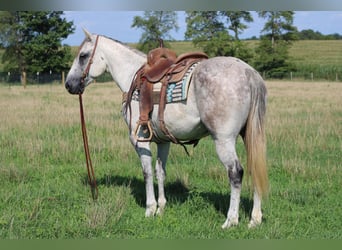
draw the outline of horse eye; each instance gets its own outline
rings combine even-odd
[[[79,56],[79,60],[80,64],[84,64],[86,60],[89,55],[89,53],[83,53],[81,52]]]
[[[88,55],[88,53],[80,53],[80,56],[79,54],[80,59],[85,59]]]

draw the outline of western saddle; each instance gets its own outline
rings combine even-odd
[[[207,54],[200,52],[193,52],[183,54],[177,57],[176,53],[168,48],[164,48],[162,39],[160,42],[160,47],[150,51],[147,56],[147,61],[136,73],[134,77],[129,91],[127,94],[127,103],[126,108],[130,108],[130,104],[134,91],[138,90],[139,96],[139,105],[140,117],[135,132],[136,141],[151,141],[153,134],[150,118],[154,103],[159,105],[158,116],[160,128],[167,137],[173,142],[177,144],[193,144],[197,142],[193,141],[185,143],[181,142],[170,133],[165,124],[164,119],[164,114],[166,103],[166,96],[168,84],[178,82],[182,80],[185,74],[191,66],[195,63],[208,58]],[[154,84],[161,82],[161,87],[160,92],[154,92],[153,90]]]

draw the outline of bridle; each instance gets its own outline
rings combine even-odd
[[[87,135],[85,122],[84,115],[82,99],[82,94],[79,94],[80,112],[81,123],[83,140],[85,156],[86,156],[86,164],[88,176],[88,182],[90,186],[92,197],[94,201],[97,200],[98,196],[98,191],[95,174],[90,155],[88,143],[88,139]]]
[[[85,122],[84,115],[82,99],[82,93],[80,93],[79,96],[80,109],[80,113],[82,132],[84,148],[86,159],[86,163],[88,175],[88,182],[90,186],[93,200],[97,200],[98,194],[98,190],[96,182],[96,179],[89,151],[88,141]],[[83,84],[89,73],[91,65],[93,62],[93,58],[97,47],[99,35],[97,35],[96,38],[94,48],[90,57],[87,64],[86,68],[83,73],[81,79],[81,84]],[[81,51],[81,49],[83,45],[83,43],[80,48]]]
[[[94,57],[98,42],[99,36],[98,34],[96,37],[95,44],[93,50],[89,59],[86,67],[83,73],[82,72],[81,83],[83,84],[85,79],[86,79],[89,74],[90,68],[93,62],[93,57]],[[80,48],[80,51],[83,46],[83,43]]]

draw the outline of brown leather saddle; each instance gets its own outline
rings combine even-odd
[[[154,104],[159,104],[158,116],[161,129],[168,138],[174,143],[181,144],[178,139],[171,134],[166,127],[164,121],[164,113],[166,102],[166,97],[167,87],[169,83],[181,81],[188,69],[195,63],[208,58],[207,54],[200,52],[186,53],[177,57],[176,53],[172,50],[163,47],[161,42],[161,47],[151,50],[147,56],[147,61],[137,72],[133,80],[129,91],[127,94],[127,103],[131,103],[133,92],[138,89],[139,94],[139,105],[140,117],[135,132],[136,139],[139,141],[151,141],[153,134],[150,122],[150,117]],[[159,92],[153,94],[153,84],[161,82],[162,86]]]

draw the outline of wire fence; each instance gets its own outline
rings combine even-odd
[[[37,72],[35,73],[26,73],[26,83],[27,85],[46,84],[64,84],[67,72],[51,72],[43,73]],[[0,72],[0,83],[3,83],[11,85],[21,85],[22,83],[22,74],[18,73],[4,72]],[[97,82],[104,82],[113,81],[111,75],[108,73],[106,73],[96,79]]]
[[[269,72],[262,72],[261,74],[264,79],[271,79],[269,80],[276,79],[289,80],[294,81],[298,80],[311,81],[334,81],[341,82],[342,80],[342,72],[336,72],[322,73],[310,71],[306,71],[308,72],[289,72],[280,78],[276,78],[272,77],[267,73]]]
[[[300,80],[311,81],[335,81],[342,82],[342,67],[341,70],[320,72],[318,71],[309,71],[293,72],[289,72],[281,78],[284,80],[289,80],[296,81]],[[36,72],[38,73],[26,73],[26,85],[49,84],[64,84],[66,76],[66,72],[54,72],[42,73]],[[0,72],[0,83],[4,84],[13,85],[22,85],[22,75],[18,73],[4,72]],[[106,72],[106,73],[97,78],[96,77],[96,82],[108,82],[113,80],[110,74]],[[262,77],[266,80],[278,79],[269,76],[267,72],[261,72]]]
[[[26,76],[26,80],[27,84],[38,84],[53,83],[57,82],[62,83],[63,79],[62,78],[62,72],[58,73],[52,73],[54,72],[48,73],[42,73],[38,72],[34,74],[32,73],[27,73]],[[4,83],[13,84],[13,85],[17,84],[21,84],[22,80],[22,76],[20,73],[4,72],[0,72],[0,82]]]

